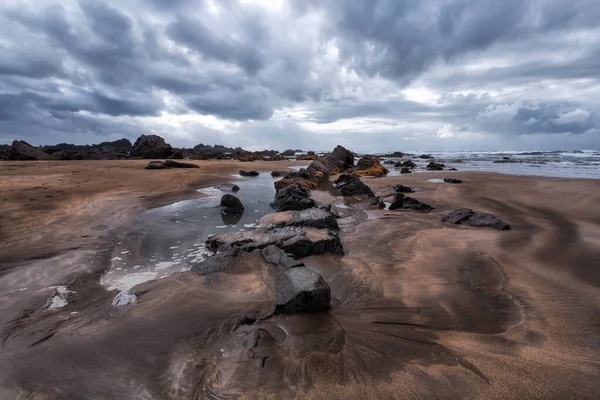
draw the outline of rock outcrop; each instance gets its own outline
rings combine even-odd
[[[429,211],[433,209],[433,207],[427,204],[423,203],[416,199],[406,196],[402,193],[396,193],[393,203],[389,206],[389,210],[406,209],[410,209],[420,211]]]
[[[231,194],[224,194],[221,199],[220,204],[220,208],[222,213],[227,214],[239,214],[244,212],[244,207],[241,201],[235,196]]]
[[[144,169],[162,169],[183,168],[199,168],[199,166],[195,164],[189,163],[180,162],[172,160],[168,160],[164,161],[150,161],[148,165]]]
[[[512,228],[508,224],[496,217],[490,214],[482,212],[474,212],[473,210],[466,208],[461,208],[454,211],[442,218],[442,222],[446,222],[452,224],[468,225],[474,227],[486,227],[501,230],[509,230]]]
[[[306,188],[296,184],[280,190],[276,193],[274,201],[272,202],[270,206],[277,211],[303,210],[315,207],[316,203],[310,196],[310,191]]]
[[[18,141],[14,140],[12,144],[8,158],[9,160],[20,161],[43,160],[51,160],[54,158],[52,156],[44,152],[24,141]]]
[[[335,181],[336,187],[339,190],[343,196],[347,196],[366,195],[369,197],[376,197],[370,187],[365,184],[358,176],[354,175],[347,174],[343,174]]]
[[[380,158],[370,155],[366,155],[359,160],[355,169],[352,174],[360,176],[371,176],[378,177],[386,175],[388,171],[380,162]]]
[[[131,157],[147,159],[156,158],[166,158],[170,156],[173,151],[171,145],[166,143],[163,138],[157,135],[141,135],[136,141],[133,146],[133,149],[131,153]]]

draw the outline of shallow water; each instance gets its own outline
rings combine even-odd
[[[278,178],[271,177],[269,173],[262,173],[257,177],[241,178],[238,174],[232,175],[232,182],[239,186],[240,190],[234,194],[230,189],[232,184],[224,184],[217,187],[207,187],[198,190],[206,197],[182,201],[143,212],[137,215],[132,229],[113,250],[110,270],[102,277],[101,282],[108,290],[117,290],[121,293],[115,298],[114,305],[130,304],[136,298],[127,292],[133,287],[146,281],[163,278],[175,273],[189,270],[195,264],[212,254],[205,248],[205,242],[210,234],[255,229],[263,216],[273,211],[270,206],[275,194],[274,183]],[[246,208],[242,215],[223,215],[218,206],[224,193],[232,193],[240,199]]]

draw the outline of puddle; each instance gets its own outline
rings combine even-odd
[[[433,179],[428,179],[427,182],[438,183],[444,183],[444,180],[442,179],[435,178]]]
[[[172,274],[189,270],[193,265],[211,255],[204,245],[210,234],[257,229],[259,221],[264,215],[275,211],[269,207],[275,195],[274,183],[278,178],[271,177],[269,173],[262,173],[257,177],[249,177],[245,179],[235,173],[235,182],[241,189],[234,194],[244,203],[245,210],[243,214],[229,215],[222,215],[218,206],[223,193],[232,193],[230,189],[231,185],[223,185],[219,188],[211,187],[199,189],[206,197],[178,202],[165,206],[143,212],[137,215],[131,230],[116,247],[111,258],[111,269],[101,278],[101,283],[109,290],[118,290],[119,294],[113,300],[113,305],[123,305],[135,302],[135,296],[128,291],[138,284],[151,280],[164,278]]]

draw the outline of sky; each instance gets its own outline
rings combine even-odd
[[[159,134],[175,147],[192,147],[198,143],[240,146],[250,150],[295,148],[325,150],[341,144],[357,151],[600,149],[600,8],[597,0],[129,0],[0,0],[0,144],[23,139],[35,145],[62,143],[89,144],[126,137],[133,141],[141,134]]]

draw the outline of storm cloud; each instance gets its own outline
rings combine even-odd
[[[142,0],[120,1],[106,0],[28,1],[4,0],[0,6],[0,143],[22,138],[34,144],[98,142],[148,133],[160,134],[175,146],[192,146],[200,142],[242,146],[250,149],[303,147],[323,150],[339,143],[364,151],[464,149],[600,148],[600,116],[597,110],[600,86],[600,9],[594,0],[475,0],[328,0],[208,0],[186,1]]]

